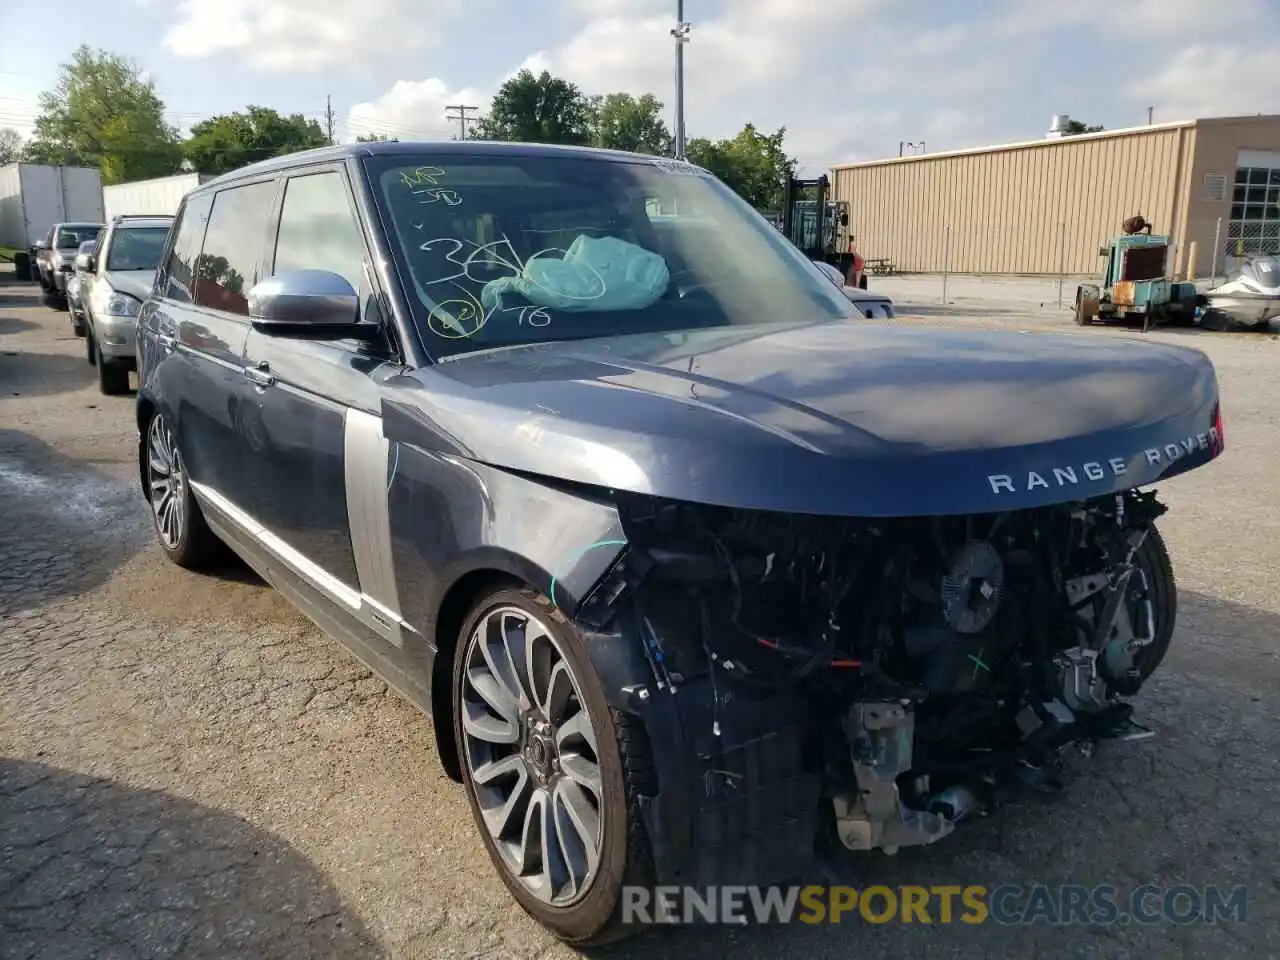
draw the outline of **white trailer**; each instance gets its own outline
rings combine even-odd
[[[94,168],[15,163],[0,167],[0,245],[29,249],[45,237],[54,224],[62,222],[105,223],[100,170]]]
[[[109,185],[103,188],[104,213],[107,221],[118,215],[175,215],[184,196],[192,190],[211,179],[211,175],[192,172],[164,177],[126,183]]]

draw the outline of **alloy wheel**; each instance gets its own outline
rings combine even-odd
[[[147,438],[148,490],[158,534],[166,547],[172,550],[177,548],[185,529],[186,497],[186,477],[180,453],[161,417],[157,415],[152,419]]]
[[[598,871],[602,840],[602,781],[596,735],[578,681],[562,647],[544,624],[517,606],[502,606],[485,614],[468,640],[462,679],[460,710],[466,763],[484,826],[511,875],[544,903],[561,908],[585,897]]]

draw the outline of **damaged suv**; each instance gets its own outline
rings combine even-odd
[[[443,766],[463,785],[492,863],[520,905],[563,939],[584,945],[625,934],[620,902],[624,885],[763,885],[804,875],[825,835],[858,852],[932,843],[1021,783],[1051,783],[1062,747],[1145,735],[1128,702],[1165,657],[1176,622],[1175,578],[1156,524],[1165,509],[1148,488],[1218,457],[1224,444],[1216,371],[1200,351],[1110,339],[853,324],[858,308],[748,205],[701,168],[668,160],[584,149],[466,142],[354,144],[268,160],[203,185],[185,197],[138,325],[140,477],[163,551],[180,566],[201,567],[225,544],[432,718]]]

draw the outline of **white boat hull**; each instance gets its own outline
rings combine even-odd
[[[1242,293],[1221,293],[1211,292],[1206,295],[1207,302],[1206,312],[1215,312],[1230,324],[1240,326],[1260,326],[1280,316],[1280,295],[1266,295]]]

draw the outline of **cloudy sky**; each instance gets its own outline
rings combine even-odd
[[[924,141],[934,150],[1037,138],[1056,112],[1112,128],[1144,124],[1151,106],[1157,121],[1226,114],[1280,113],[1280,6],[1278,0],[1236,0],[1222,8],[1187,0],[688,0],[684,17],[694,25],[686,52],[686,107],[688,136],[730,136],[748,120],[767,130],[786,124],[790,151],[811,171],[835,162],[897,154],[899,141]],[[522,66],[549,69],[576,82],[587,92],[652,92],[672,106],[674,0],[61,0],[52,16],[5,17],[0,39],[0,126],[30,127],[37,93],[54,85],[58,65],[82,42],[129,55],[153,77],[175,123],[184,129],[204,117],[254,103],[322,119],[330,95],[343,139],[368,130],[421,139],[451,134],[445,104],[485,105],[500,83]]]

